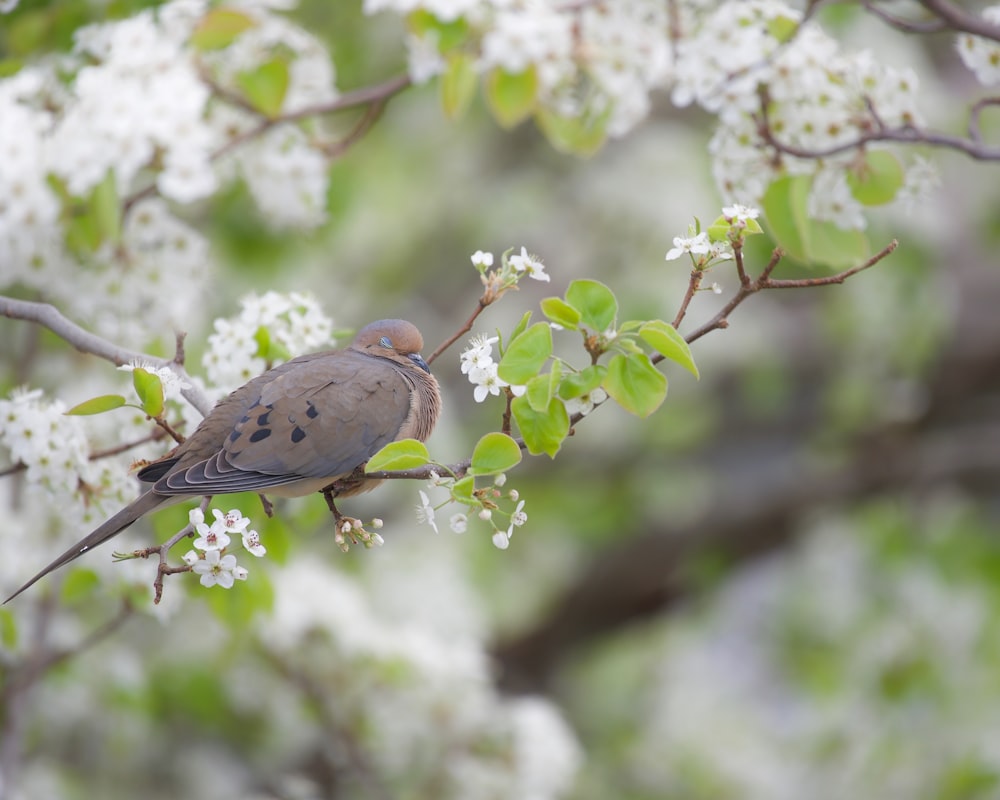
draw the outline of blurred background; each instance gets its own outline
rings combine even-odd
[[[582,422],[556,459],[528,457],[507,481],[524,498],[528,521],[502,553],[473,525],[464,536],[416,525],[417,484],[395,482],[349,504],[349,514],[386,519],[384,548],[339,553],[319,497],[280,506],[273,521],[246,502],[275,561],[254,565],[266,578],[220,594],[177,578],[168,582],[163,611],[141,610],[90,648],[80,644],[116,614],[117,600],[98,589],[54,616],[28,610],[54,596],[43,593],[12,609],[20,638],[6,642],[4,725],[23,797],[224,797],[373,797],[769,798],[922,798],[948,800],[1000,797],[1000,542],[997,537],[1000,466],[1000,174],[993,165],[929,149],[941,183],[925,208],[874,213],[867,232],[876,250],[896,237],[901,245],[889,259],[841,286],[755,295],[693,349],[702,379],[668,367],[669,396],[655,416],[641,421],[608,404]],[[312,232],[271,230],[239,186],[181,214],[209,237],[220,267],[186,320],[189,370],[196,373],[213,317],[233,315],[249,291],[312,291],[339,329],[400,315],[422,328],[429,353],[472,313],[482,288],[468,256],[523,245],[543,258],[552,283],[527,282],[481,316],[471,333],[503,330],[579,276],[600,279],[617,293],[623,318],[673,317],[687,285],[687,268],[663,256],[695,216],[710,222],[721,205],[706,148],[713,119],[660,101],[644,123],[588,160],[556,153],[530,123],[503,132],[477,101],[458,123],[445,119],[433,84],[410,89],[390,102],[376,126],[331,167],[328,222]],[[953,55],[952,37],[903,36],[854,7],[837,7],[822,21],[847,49],[877,47],[879,58],[920,71],[923,108],[933,126],[960,131],[976,89]],[[307,0],[290,15],[331,48],[341,91],[372,84],[405,70],[401,22],[390,15],[363,16],[359,4]],[[123,377],[20,322],[0,321],[0,390],[28,381],[75,402],[117,388]],[[446,407],[429,447],[436,458],[458,462],[501,417],[501,402],[476,403],[458,360],[464,338],[434,364]],[[131,12],[132,4],[26,3],[0,22],[0,51],[8,60],[66,46],[80,21]],[[23,658],[34,636],[74,654],[27,688]],[[682,333],[710,318],[737,288],[735,274],[715,270],[723,294],[698,293]],[[184,511],[170,510],[130,533],[133,548],[184,525]],[[16,477],[5,477],[9,526],[31,527],[33,510],[17,500]],[[50,555],[40,544],[3,583],[13,586]],[[822,276],[821,269],[784,260],[777,277]],[[753,242],[747,267],[761,270],[772,245]],[[149,565],[129,565],[129,578],[148,583]],[[484,734],[483,719],[504,717],[507,727]]]

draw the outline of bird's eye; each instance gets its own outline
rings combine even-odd
[[[380,346],[384,348],[391,349],[393,345],[391,341],[387,336],[382,336],[378,342]]]

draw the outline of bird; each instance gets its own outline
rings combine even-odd
[[[139,470],[136,477],[150,485],[140,496],[58,557],[3,602],[9,602],[44,577],[110,539],[151,511],[187,498],[252,491],[289,498],[322,491],[337,521],[342,518],[333,500],[371,490],[382,481],[366,478],[359,470],[382,446],[405,438],[428,439],[440,414],[441,398],[438,384],[420,353],[424,340],[415,325],[399,318],[375,321],[360,329],[348,347],[300,356],[264,372],[220,400],[183,444]]]

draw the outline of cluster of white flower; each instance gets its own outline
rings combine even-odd
[[[738,3],[728,2],[704,17],[694,34],[678,44],[678,74],[672,97],[678,106],[695,102],[719,117],[719,126],[709,146],[716,181],[726,197],[741,196],[758,202],[771,182],[785,174],[816,176],[810,199],[810,215],[846,228],[863,228],[862,206],[849,192],[843,169],[856,154],[850,151],[823,159],[793,157],[785,154],[778,160],[762,141],[758,126],[762,91],[766,92],[768,122],[772,135],[785,146],[809,151],[821,151],[857,140],[863,133],[882,124],[890,127],[921,123],[916,96],[918,82],[914,70],[899,70],[877,62],[870,53],[843,53],[837,42],[813,22],[802,22],[801,13],[776,0],[756,0]]]
[[[288,357],[314,351],[329,344],[332,332],[332,321],[322,310],[315,298],[307,294],[293,292],[286,294],[270,291],[262,295],[250,294],[241,301],[241,311],[237,317],[229,319],[221,318],[215,320],[214,331],[208,338],[208,348],[202,360],[209,379],[215,386],[231,391],[265,370],[267,364],[267,348],[276,343]],[[262,353],[262,338],[267,342]]]
[[[670,43],[666,35],[667,13],[664,4],[655,0],[619,0],[615,2],[571,3],[477,0],[366,0],[364,7],[368,14],[387,9],[406,14],[420,7],[446,23],[464,17],[480,38],[480,52],[476,68],[484,72],[496,68],[515,75],[533,69],[538,83],[540,102],[560,114],[576,116],[586,111],[607,118],[607,129],[611,136],[623,136],[648,113],[650,89],[665,85],[670,73]],[[438,50],[437,32],[430,28],[424,35],[409,37],[411,76],[418,83],[444,71],[445,63]]]
[[[492,542],[499,549],[504,550],[508,548],[515,528],[523,526],[527,521],[527,514],[524,510],[525,503],[515,488],[504,493],[499,490],[506,482],[506,474],[501,473],[495,477],[493,486],[486,489],[476,489],[480,509],[477,514],[479,519],[490,524],[492,529]],[[454,497],[449,497],[435,507],[426,491],[419,490],[420,504],[416,506],[417,523],[429,525],[437,534],[438,530],[436,515],[438,509],[454,501]],[[468,529],[468,515],[463,512],[452,514],[449,520],[449,527],[455,534],[464,534]],[[429,484],[430,488],[448,485],[449,481],[434,475]],[[507,516],[510,521],[506,530],[496,524],[497,515]],[[501,505],[503,497],[516,505],[510,513],[503,511]]]
[[[994,86],[1000,83],[1000,42],[969,34],[961,34],[956,42],[959,55],[966,67],[974,73],[978,81],[985,86]],[[1000,25],[1000,6],[990,6],[983,10],[982,15],[984,19],[996,25]]]
[[[693,226],[689,226],[688,235],[673,237],[673,247],[666,253],[665,260],[670,261],[680,259],[685,253],[690,256],[692,264],[695,268],[705,270],[717,264],[734,258],[732,241],[728,238],[713,240],[706,231],[697,231]],[[761,215],[758,209],[740,204],[734,204],[722,207],[722,216],[730,226],[730,232],[734,230],[741,234],[745,231],[748,221],[755,220]]]
[[[357,576],[332,572],[303,557],[275,575],[275,606],[260,639],[276,656],[319,685],[340,685],[344,690],[327,698],[337,718],[352,720],[352,728],[366,732],[358,739],[377,774],[392,788],[433,787],[428,793],[439,798],[512,797],[551,800],[566,795],[581,764],[581,747],[557,707],[541,697],[507,698],[496,691],[483,644],[487,633],[476,616],[480,603],[452,550],[421,545],[407,548],[402,541],[375,561],[367,561]],[[427,737],[427,719],[435,719],[434,737]],[[421,593],[422,603],[412,603],[414,589]]]
[[[54,495],[65,498],[75,493],[81,479],[91,478],[96,473],[89,459],[89,447],[81,418],[65,415],[66,407],[60,400],[46,402],[41,389],[29,390],[15,390],[8,399],[0,400],[0,441],[9,450],[12,462],[23,464],[27,469],[26,475],[30,482],[42,485]]]
[[[241,4],[239,11],[250,23],[227,47],[201,51],[191,37],[210,10],[205,0],[175,0],[125,19],[80,28],[72,54],[28,66],[0,81],[0,262],[4,264],[3,284],[20,282],[39,291],[100,334],[119,341],[144,341],[175,328],[188,329],[210,271],[210,255],[206,239],[176,218],[161,199],[151,198],[127,204],[120,232],[113,225],[117,205],[147,189],[151,180],[159,197],[184,204],[211,196],[224,181],[243,176],[265,219],[278,226],[315,226],[324,221],[327,179],[324,155],[294,127],[280,125],[219,162],[216,155],[261,119],[223,99],[210,104],[211,90],[205,75],[227,87],[238,86],[238,77],[277,57],[288,66],[288,83],[281,110],[292,111],[336,98],[332,62],[324,46],[315,37],[274,13],[268,4]],[[79,215],[81,203],[95,224],[74,233],[65,221]]]
[[[238,565],[236,557],[226,551],[231,541],[231,535],[240,535],[245,549],[257,558],[262,557],[267,553],[256,530],[248,529],[252,521],[235,508],[225,513],[213,508],[215,519],[211,525],[206,524],[204,514],[199,507],[189,511],[189,521],[198,535],[193,544],[194,550],[189,550],[182,559],[200,578],[200,583],[207,588],[218,585],[224,588],[231,588],[236,580],[247,580],[248,570]]]
[[[483,402],[488,395],[498,396],[503,388],[509,387],[515,395],[523,394],[524,386],[511,386],[498,376],[498,365],[493,358],[493,344],[498,342],[498,338],[483,334],[470,339],[470,347],[465,349],[460,356],[462,373],[467,375],[469,381],[475,385],[474,396],[476,402]]]
[[[671,17],[663,3],[650,0],[575,3],[412,0],[367,0],[368,13],[389,8],[405,14],[419,7],[447,22],[462,18],[469,26],[471,44],[480,50],[476,68],[518,74],[533,70],[538,82],[538,102],[542,108],[566,116],[606,119],[609,136],[624,135],[648,113],[651,91],[669,88],[675,105],[696,103],[719,118],[719,127],[710,145],[716,182],[726,198],[740,196],[759,201],[768,185],[783,174],[816,175],[809,213],[845,228],[863,228],[862,207],[850,193],[843,174],[855,151],[824,159],[775,155],[762,140],[758,127],[763,97],[774,137],[785,146],[811,152],[847,144],[880,125],[891,127],[921,124],[915,71],[885,66],[867,52],[847,53],[813,21],[803,21],[802,12],[782,0],[732,0],[718,4],[689,0],[675,4]],[[430,26],[422,36],[410,36],[412,77],[422,81],[445,70],[447,62],[438,50],[438,31]],[[963,58],[984,82],[1000,80],[1000,50],[995,42],[968,36],[959,39]],[[988,9],[986,18],[1000,18],[1000,11]]]

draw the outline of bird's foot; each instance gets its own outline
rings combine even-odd
[[[323,490],[323,494],[329,508],[335,519],[335,542],[342,551],[348,552],[351,544],[361,544],[367,549],[381,545],[385,542],[377,532],[382,526],[382,520],[376,518],[369,523],[375,532],[366,530],[365,523],[358,519],[342,514],[336,506],[333,490]]]
[[[365,524],[360,519],[341,515],[336,523],[335,542],[346,553],[350,547],[350,543],[363,545],[367,549],[382,545],[385,540],[376,532],[365,530]],[[381,527],[381,520],[376,519],[369,523],[376,531]]]

